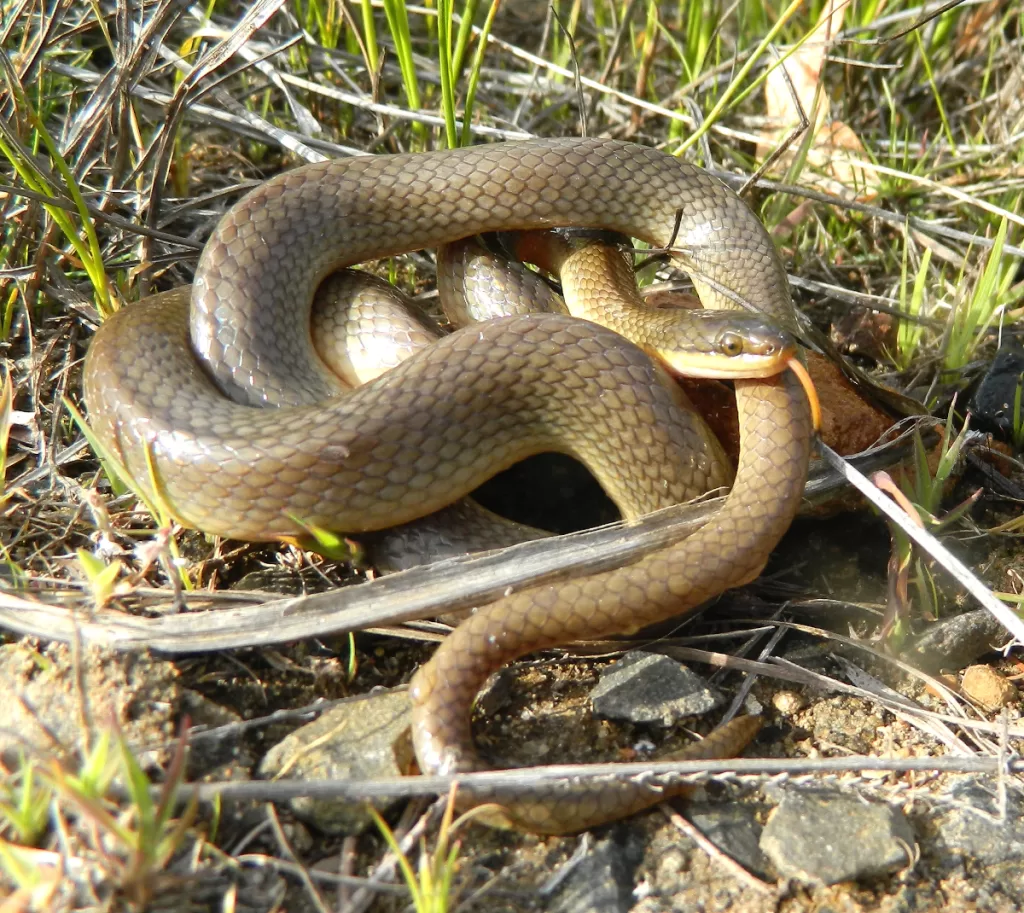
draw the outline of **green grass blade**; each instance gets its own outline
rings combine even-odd
[[[466,146],[470,144],[472,136],[472,120],[476,94],[484,58],[487,50],[488,40],[496,15],[501,4],[501,0],[492,0],[487,16],[481,30],[476,51],[467,81],[467,90],[464,108],[462,129],[460,139],[460,145]]]
[[[361,0],[361,12],[363,31],[363,39],[368,57],[367,65],[372,69],[378,68],[380,60],[380,54],[377,37],[376,26],[373,13],[373,8],[371,0]]]
[[[908,370],[919,348],[924,332],[924,326],[912,319],[922,315],[927,276],[931,258],[931,249],[925,248],[908,300],[907,291],[907,260],[909,245],[905,244],[901,274],[900,293],[900,311],[908,316],[901,317],[897,329],[897,348],[895,361],[900,370]]]
[[[955,309],[943,362],[947,371],[957,371],[969,361],[995,316],[1002,301],[1001,286],[1006,287],[1008,277],[1003,275],[1004,268],[1008,270],[1008,276],[1012,278],[1012,270],[1002,264],[1002,254],[1008,232],[1008,221],[1004,218],[1000,223],[982,275],[969,296],[962,299]]]
[[[414,111],[418,111],[422,108],[421,94],[413,56],[412,40],[405,0],[383,0],[383,5],[389,29],[395,48],[403,81],[403,86],[409,108]],[[421,140],[425,140],[427,135],[426,129],[423,124],[418,122],[412,127]]]
[[[925,71],[947,141],[951,147],[955,147],[956,143],[934,74],[928,54],[922,39],[920,30],[914,30],[913,34],[921,56],[922,65]]]
[[[465,60],[473,30],[473,26],[479,6],[479,0],[465,0],[452,59],[452,68],[453,78],[456,84],[462,77],[465,64]],[[486,36],[481,35],[481,41],[486,41]]]
[[[682,155],[710,130],[730,103],[738,96],[739,88],[745,79],[785,26],[803,4],[803,0],[792,0],[769,31],[743,64],[699,127],[673,151],[677,155]],[[738,100],[745,96],[744,92]],[[753,91],[753,87],[746,91]]]
[[[438,6],[437,26],[439,75],[442,99],[442,108],[445,130],[445,137],[448,148],[455,148],[459,142],[455,107],[454,68],[452,34],[453,0],[437,0]]]
[[[88,209],[75,179],[51,139],[34,113],[30,112],[29,117],[35,132],[46,147],[55,166],[64,179],[67,190],[79,214],[83,227],[84,239],[67,211],[60,206],[44,203],[44,208],[71,244],[82,263],[94,291],[97,309],[102,317],[108,316],[115,309],[110,294],[98,240]],[[0,151],[30,190],[49,197],[57,197],[57,191],[21,145],[5,123],[0,120]]]

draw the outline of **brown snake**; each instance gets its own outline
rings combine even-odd
[[[157,496],[185,524],[236,538],[271,539],[297,536],[303,523],[353,533],[413,519],[463,496],[499,469],[539,450],[564,450],[585,462],[628,518],[691,497],[720,477],[716,453],[648,357],[612,332],[560,315],[507,318],[457,332],[377,380],[341,397],[326,368],[300,369],[310,346],[308,315],[316,288],[327,273],[345,266],[489,231],[574,226],[606,229],[672,248],[692,277],[705,307],[737,310],[746,301],[788,330],[795,326],[786,276],[764,227],[738,197],[702,170],[648,148],[615,141],[554,139],[414,155],[368,157],[301,167],[264,183],[227,213],[203,251],[189,305],[180,289],[119,312],[98,331],[86,361],[85,393],[93,427],[141,490]],[[469,734],[469,707],[488,674],[524,652],[633,630],[672,616],[757,576],[800,505],[812,437],[809,403],[793,373],[777,377],[736,382],[742,441],[738,477],[722,509],[691,537],[622,568],[582,579],[525,589],[481,609],[454,631],[412,681],[414,743],[424,772],[453,773],[479,768]],[[595,786],[575,784],[529,803],[501,795],[485,797],[506,806],[506,820],[527,829],[554,833],[584,828],[657,802],[664,794],[636,782]]]

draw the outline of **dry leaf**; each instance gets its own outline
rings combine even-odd
[[[768,75],[765,86],[766,110],[771,125],[763,132],[757,151],[761,159],[767,158],[801,121],[801,108],[809,122],[813,137],[806,161],[809,168],[806,178],[810,184],[835,195],[867,201],[877,195],[879,184],[877,175],[858,166],[856,161],[863,157],[864,147],[855,132],[842,121],[831,121],[829,99],[824,91],[818,91],[826,55],[834,36],[840,31],[847,3],[837,0],[825,7],[813,33],[804,44]],[[775,163],[781,171],[793,161],[794,152],[791,148]]]
[[[976,56],[983,48],[987,41],[989,23],[995,16],[1000,15],[1002,5],[1000,0],[991,0],[991,2],[980,5],[961,22],[956,41],[956,55],[958,59],[965,59]]]

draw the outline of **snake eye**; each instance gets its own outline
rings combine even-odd
[[[741,355],[744,350],[743,338],[739,334],[732,332],[724,332],[719,339],[719,346],[722,353],[728,356],[732,357]]]

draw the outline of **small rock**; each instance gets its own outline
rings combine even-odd
[[[706,713],[723,702],[722,696],[711,688],[705,681],[683,665],[663,655],[631,650],[617,662],[602,672],[599,682],[591,693],[595,714],[601,717],[645,724],[656,723],[668,727],[685,718]]]
[[[744,868],[762,878],[768,878],[768,860],[759,844],[762,829],[753,809],[745,805],[716,803],[712,804],[691,803],[687,807],[685,815],[697,829],[723,852],[741,864]]]
[[[787,789],[764,829],[759,845],[782,876],[811,884],[826,885],[894,871],[910,863],[915,843],[915,834],[901,811],[884,803],[861,799],[835,790],[805,790]]]
[[[626,828],[613,828],[613,835],[589,847],[580,858],[568,861],[566,874],[556,873],[554,886],[543,893],[550,896],[546,908],[551,913],[628,913],[633,907],[634,873],[643,855],[643,847],[639,839],[629,836]]]
[[[925,631],[909,645],[904,657],[915,666],[929,672],[963,668],[984,654],[996,649],[1007,640],[1005,628],[985,609],[977,609],[944,619],[929,625]]]
[[[229,708],[217,703],[197,691],[182,688],[180,697],[179,712],[187,715],[194,727],[202,727],[202,731],[190,733],[188,767],[190,779],[204,778],[223,780],[249,779],[257,757],[239,731],[232,731],[233,725],[243,722],[241,715]]]
[[[1020,377],[1024,370],[1024,351],[1014,345],[1007,345],[999,350],[971,401],[971,411],[980,426],[996,433],[1006,440],[1011,438],[1013,430],[1013,416],[1015,396]]]
[[[974,775],[955,778],[946,795],[954,803],[941,812],[936,821],[936,842],[951,854],[961,858],[965,857],[987,866],[1024,861],[1024,802],[1019,793],[1010,790],[1004,817],[1000,815],[994,784],[981,780]]]
[[[268,779],[282,773],[289,778],[314,779],[362,780],[402,776],[412,762],[412,750],[407,734],[411,708],[406,693],[379,693],[359,701],[339,705],[327,711],[316,720],[294,731],[267,752],[260,765],[260,773]],[[325,800],[304,797],[291,800],[290,806],[296,816],[322,831],[331,834],[358,834],[372,822],[365,804],[333,799]],[[379,811],[387,810],[395,801],[373,801]]]
[[[1014,701],[1017,696],[1017,690],[1015,686],[989,666],[981,664],[968,667],[965,671],[961,684],[962,692],[986,710],[996,711]]]
[[[797,713],[806,706],[806,701],[802,695],[797,692],[790,690],[781,690],[772,695],[772,705],[776,711],[785,716],[791,716]]]
[[[282,831],[290,849],[298,856],[303,857],[310,853],[317,843],[310,831],[298,820],[282,821]]]

